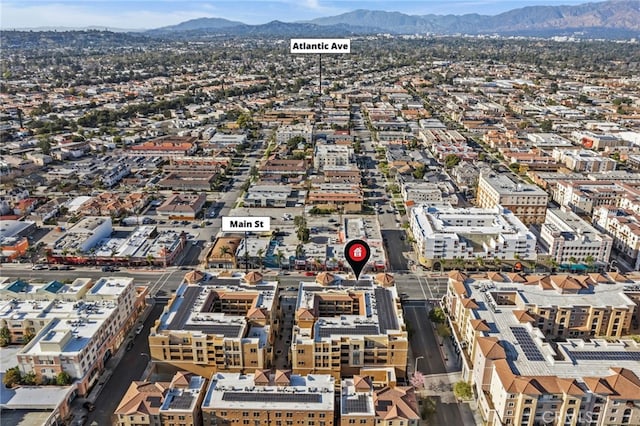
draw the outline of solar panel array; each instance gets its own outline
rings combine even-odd
[[[343,412],[348,413],[368,413],[369,411],[368,397],[365,395],[358,395],[358,398],[348,398],[343,402],[344,404]]]
[[[640,352],[636,351],[573,351],[567,350],[570,356],[576,360],[608,361],[640,361]]]
[[[293,393],[253,392],[225,392],[222,397],[222,401],[237,402],[254,402],[277,403],[322,403],[322,395],[317,393]]]
[[[377,305],[377,309],[380,331],[385,334],[389,330],[396,330],[399,328],[396,314],[391,295],[387,289],[381,288],[376,288],[374,292]]]
[[[173,409],[184,410],[191,408],[192,403],[194,399],[193,395],[186,393],[188,394],[176,395],[174,396],[169,405],[169,408]]]
[[[523,327],[510,327],[513,334],[515,338],[526,358],[530,361],[544,361],[544,358],[538,347],[529,333],[529,331]]]
[[[349,326],[339,327],[327,327],[323,326],[319,328],[319,333],[320,337],[330,337],[333,335],[376,335],[380,332],[377,325],[366,325],[364,326],[357,326],[353,327]]]

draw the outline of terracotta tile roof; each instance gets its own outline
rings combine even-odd
[[[472,299],[462,299],[462,304],[464,308],[471,309],[477,309],[480,307],[479,306],[474,299],[470,298]]]
[[[260,308],[254,307],[250,309],[249,309],[247,313],[247,318],[250,319],[263,319],[267,318],[267,316],[264,308]]]
[[[289,370],[276,370],[275,374],[274,379],[275,384],[279,386],[288,386],[290,385],[290,381],[291,371]]]
[[[559,289],[568,290],[578,290],[583,288],[583,285],[574,277],[567,274],[562,274],[556,275],[551,276],[551,281],[553,286]]]
[[[399,386],[397,387],[386,387],[374,392],[374,408],[376,413],[376,417],[386,420],[398,419],[407,420],[419,420],[420,416],[417,401],[413,387],[405,387]]]
[[[474,319],[470,321],[472,328],[477,331],[490,331],[490,328],[485,319]]]
[[[506,359],[506,353],[504,349],[501,345],[496,337],[488,337],[480,336],[477,338],[477,342],[480,349],[484,356],[488,359],[496,360],[501,359]]]
[[[459,295],[467,296],[467,290],[463,283],[462,282],[457,280],[453,280],[452,283],[455,293]]]
[[[296,320],[302,319],[305,320],[312,320],[316,318],[309,308],[301,308],[296,311]]]
[[[357,391],[368,391],[372,389],[372,385],[370,381],[369,377],[366,376],[354,375],[353,379],[354,385]]]
[[[268,385],[270,381],[269,377],[270,373],[270,370],[256,370],[254,374],[254,383],[257,385]]]
[[[487,278],[492,281],[497,282],[503,282],[505,281],[504,278],[501,273],[492,271],[487,273]]]
[[[141,381],[132,382],[127,391],[121,400],[114,413],[115,414],[134,415],[138,413],[143,414],[147,414],[158,415],[161,404],[157,403],[159,397],[161,402],[170,386],[169,382],[158,382],[152,383]]]
[[[518,321],[522,323],[531,322],[535,321],[535,317],[534,319],[526,310],[513,310],[514,317],[515,316],[518,320]]]
[[[454,270],[449,272],[448,277],[457,281],[459,281],[463,282],[468,278],[467,275],[466,275],[460,271],[456,270]]]
[[[507,273],[506,275],[511,282],[518,283],[525,283],[528,281],[527,280],[524,276],[519,273]]]

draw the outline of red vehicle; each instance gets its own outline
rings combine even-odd
[[[311,271],[307,271],[306,273],[305,271],[305,276],[315,276],[316,274],[316,272]]]

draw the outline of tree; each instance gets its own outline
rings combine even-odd
[[[35,336],[35,334],[32,329],[28,328],[25,332],[25,333],[23,337],[23,344],[28,344]]]
[[[22,377],[19,368],[16,366],[6,370],[3,380],[4,385],[8,388],[12,388],[12,387],[21,383]]]
[[[51,143],[49,137],[46,137],[39,140],[38,145],[44,155],[49,155],[51,151]]]
[[[229,246],[224,245],[220,247],[219,251],[220,257],[224,258],[225,257],[230,254],[231,251]]]
[[[436,327],[436,331],[439,336],[443,338],[447,338],[451,336],[451,331],[449,327],[445,324],[438,324]]]
[[[9,345],[11,342],[11,334],[9,329],[7,326],[3,326],[5,327],[0,328],[0,347],[4,347]]]
[[[473,394],[471,386],[468,382],[464,381],[460,381],[455,383],[453,390],[454,394],[458,399],[465,400],[469,400],[473,398]]]
[[[431,321],[436,323],[441,324],[445,323],[446,317],[446,316],[442,308],[437,307],[437,308],[432,309],[429,313],[429,317]]]
[[[551,120],[546,119],[548,120],[543,120],[541,124],[540,125],[541,130],[544,132],[550,132],[552,129],[552,124]]]
[[[282,266],[282,261],[284,257],[284,254],[282,250],[278,250],[276,254],[276,258],[278,263],[278,267],[281,268]]]
[[[61,372],[57,374],[55,381],[57,386],[66,386],[71,384],[73,380],[69,373],[65,372],[66,371],[61,371]]]
[[[152,254],[148,254],[146,257],[146,260],[148,263],[150,267],[152,265],[155,258],[154,257]]]
[[[36,385],[36,376],[35,372],[32,371],[27,373],[22,377],[21,383],[25,385],[32,386]]]
[[[444,161],[445,167],[449,169],[454,167],[459,164],[461,158],[454,154],[450,154],[445,157]]]
[[[261,272],[263,270],[263,266],[264,254],[265,253],[264,249],[261,248],[257,250],[256,254],[258,258],[260,268]]]
[[[425,380],[425,376],[419,371],[416,371],[411,378],[410,383],[414,388],[420,389],[424,387]]]
[[[588,265],[589,269],[593,269],[593,266],[595,262],[595,258],[591,255],[590,255],[585,258],[585,263]]]

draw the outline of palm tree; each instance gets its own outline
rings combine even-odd
[[[261,248],[257,250],[256,255],[257,255],[260,267],[260,270],[263,271],[263,265],[264,253],[264,249]]]
[[[276,254],[276,256],[278,263],[279,268],[282,268],[282,261],[284,257],[284,254],[282,250],[278,250]]]
[[[229,246],[224,245],[220,247],[219,251],[220,257],[224,258],[225,256],[230,254],[231,251]]]
[[[478,271],[482,268],[483,268],[485,264],[484,259],[483,257],[479,256],[476,257],[476,262],[478,266]]]
[[[584,261],[588,265],[589,269],[589,270],[593,270],[593,266],[595,262],[595,258],[591,255],[590,255],[586,257]]]

